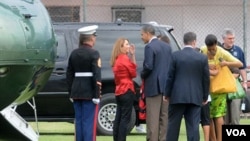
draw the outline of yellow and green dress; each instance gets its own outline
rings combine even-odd
[[[211,93],[210,113],[210,118],[215,118],[225,116],[227,107],[226,109],[227,103],[226,105],[227,97],[227,93]],[[219,58],[221,58],[226,61],[231,62],[239,61],[238,59],[233,56],[228,52],[222,48],[218,46],[217,47],[216,53],[213,59],[208,59],[208,63],[211,64],[216,65],[216,66],[220,64]],[[201,49],[203,54],[207,55],[207,48],[206,46],[202,46]]]

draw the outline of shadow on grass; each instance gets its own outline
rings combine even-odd
[[[46,133],[38,133],[41,135],[74,135],[74,133],[60,133],[52,132],[48,132]]]
[[[130,133],[129,136],[140,136],[138,135],[144,136],[147,134],[145,133]]]
[[[46,132],[40,133],[40,135],[74,135],[74,133],[56,133],[56,132],[48,132],[46,133]],[[141,135],[141,136],[145,136],[146,135],[146,133],[129,133],[129,136],[140,136]],[[98,135],[98,136],[104,136],[104,135]],[[106,135],[105,136],[106,136]]]

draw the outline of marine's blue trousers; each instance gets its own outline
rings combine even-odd
[[[96,141],[96,126],[98,111],[98,105],[95,104],[91,101],[93,100],[74,100],[74,104],[75,116],[75,141]]]

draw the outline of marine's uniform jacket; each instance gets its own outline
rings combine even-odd
[[[68,62],[67,73],[67,78],[68,88],[70,96],[70,98],[77,99],[86,99],[99,98],[100,94],[101,80],[101,62],[99,52],[91,47],[90,45],[85,44],[74,50],[71,54]]]

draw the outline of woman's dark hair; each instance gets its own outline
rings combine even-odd
[[[217,42],[217,37],[216,36],[212,34],[208,34],[205,39],[205,42],[206,46],[210,47],[209,46],[217,45],[218,41]]]

